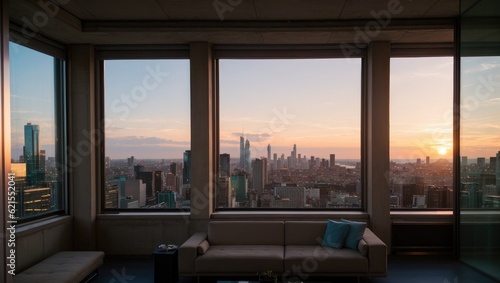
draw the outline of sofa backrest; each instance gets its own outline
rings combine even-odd
[[[323,221],[285,221],[285,245],[321,245],[324,234],[326,230],[327,220]]]
[[[210,221],[208,228],[208,242],[212,245],[284,245],[284,221]]]

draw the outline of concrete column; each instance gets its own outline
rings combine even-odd
[[[367,181],[367,207],[370,218],[371,229],[388,247],[390,252],[391,234],[390,209],[389,164],[389,104],[390,82],[390,66],[391,46],[390,42],[373,42],[368,45],[366,78],[367,86],[367,124],[366,131],[367,135],[366,139],[367,145],[366,149],[367,173],[366,177]]]
[[[94,135],[96,127],[96,116],[98,109],[95,95],[95,52],[93,44],[70,45],[69,52],[69,88],[68,99],[69,109],[68,114],[69,152],[68,156],[70,211],[74,218],[74,249],[79,250],[94,250],[96,246],[96,232],[97,184],[96,177],[98,165],[96,155],[98,151],[98,145]]]
[[[191,98],[191,151],[192,155],[191,164],[191,172],[192,176],[191,185],[191,214],[190,218],[193,220],[209,220],[213,207],[214,179],[215,175],[214,156],[215,134],[214,103],[215,103],[213,87],[213,66],[211,50],[211,45],[207,42],[196,42],[191,44],[190,49]]]
[[[0,106],[1,112],[0,133],[2,137],[2,147],[0,151],[0,158],[1,162],[0,167],[1,172],[0,175],[1,188],[3,188],[0,193],[0,258],[0,282],[12,282],[12,276],[7,273],[11,269],[7,265],[7,257],[10,256],[10,247],[7,246],[7,239],[10,235],[6,232],[8,216],[7,209],[8,206],[7,201],[8,191],[7,193],[8,183],[8,174],[10,170],[11,148],[10,142],[11,138],[10,133],[11,129],[10,124],[10,89],[9,62],[8,58],[9,54],[9,15],[8,17],[9,6],[8,1],[3,1],[0,5],[0,33],[1,37],[0,42],[0,78],[1,82],[0,89]]]

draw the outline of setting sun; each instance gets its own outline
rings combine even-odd
[[[438,150],[438,152],[439,154],[444,156],[445,155],[447,154],[447,148],[445,147],[440,147]]]

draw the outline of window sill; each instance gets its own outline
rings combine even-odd
[[[161,220],[170,219],[185,219],[190,217],[190,212],[119,212],[121,213],[105,214],[101,214],[97,215],[97,220],[110,220],[131,219],[163,219]]]
[[[16,237],[22,237],[27,236],[38,232],[44,230],[70,222],[73,220],[73,217],[68,215],[63,215],[59,216],[55,216],[27,223],[22,224],[16,227]]]
[[[454,219],[453,215],[453,211],[439,211],[433,210],[435,211],[391,211],[390,216],[393,224],[408,224],[412,223],[421,224],[425,223],[448,224],[452,224]]]
[[[218,211],[211,214],[211,219],[219,219],[224,220],[233,219],[240,220],[244,219],[251,220],[323,220],[335,218],[348,218],[351,220],[362,220],[367,221],[369,217],[366,212],[356,211]]]

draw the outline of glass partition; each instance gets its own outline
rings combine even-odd
[[[497,0],[483,0],[481,1],[461,1],[461,7],[462,15],[460,37],[460,117],[460,173],[459,194],[457,198],[459,205],[459,236],[460,260],[500,280],[500,247],[498,239],[500,238],[500,86],[500,13]]]

